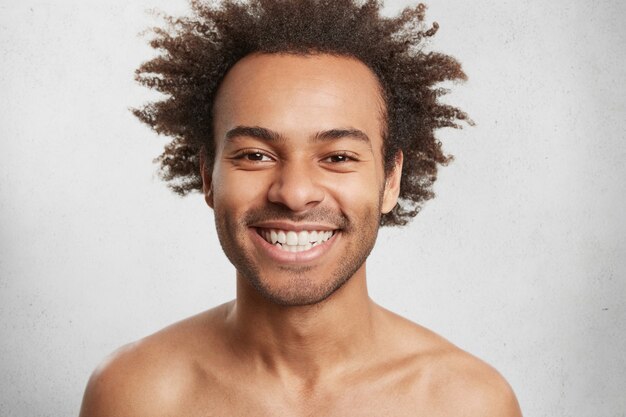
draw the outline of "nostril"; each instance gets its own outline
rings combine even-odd
[[[289,172],[285,172],[279,179],[272,184],[268,191],[268,201],[282,205],[292,211],[297,212],[306,210],[316,205],[323,200],[325,194],[323,188],[320,186],[308,175],[301,174],[295,175]]]

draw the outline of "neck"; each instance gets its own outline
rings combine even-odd
[[[295,378],[310,383],[324,377],[323,372],[340,372],[356,362],[372,350],[374,335],[374,304],[368,296],[365,275],[365,264],[351,279],[327,299],[317,304],[306,306],[280,306],[264,298],[250,285],[246,279],[238,274],[237,279],[237,299],[229,312],[227,320],[238,350],[242,357],[252,361],[255,367],[260,367],[281,377]]]

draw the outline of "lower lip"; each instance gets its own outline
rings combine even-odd
[[[340,234],[336,231],[331,238],[326,241],[311,248],[311,249],[298,252],[290,252],[282,249],[268,242],[262,237],[258,233],[256,228],[250,228],[249,231],[252,235],[253,242],[259,247],[271,258],[276,262],[285,263],[298,263],[296,264],[308,263],[322,257],[325,253],[329,251],[332,246]]]

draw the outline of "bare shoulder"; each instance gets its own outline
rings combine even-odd
[[[453,346],[439,354],[437,359],[429,370],[431,377],[431,383],[430,390],[433,398],[438,398],[441,404],[446,404],[447,415],[461,415],[471,417],[521,417],[521,412],[515,395],[509,384],[498,371],[481,360]]]
[[[86,387],[80,414],[81,417],[120,417],[129,416],[138,417],[147,416],[154,417],[179,415],[186,398],[192,396],[201,382],[206,382],[207,374],[195,358],[205,355],[199,350],[210,348],[206,342],[211,336],[210,322],[220,315],[224,305],[172,325],[152,335],[123,347],[109,355],[93,372]]]
[[[397,316],[390,319],[395,321],[396,334],[400,335],[404,348],[412,358],[412,372],[419,377],[413,379],[413,390],[420,405],[427,404],[428,415],[435,416],[500,417],[521,417],[521,412],[513,390],[501,374],[491,366],[474,356],[464,351],[430,330]]]

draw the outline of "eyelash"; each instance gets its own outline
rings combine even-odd
[[[262,158],[267,158],[273,161],[275,158],[263,151],[255,149],[247,149],[241,151],[235,155],[234,155],[232,159],[237,160],[245,160],[249,162],[259,163],[264,162],[270,162],[268,161],[263,161]],[[351,162],[358,162],[358,159],[352,154],[348,152],[339,152],[327,156],[322,159],[323,162],[328,162],[332,164],[341,164]],[[337,161],[331,161],[332,158],[340,158],[343,160]],[[249,157],[254,155],[261,159],[250,159]]]
[[[353,162],[357,162],[358,160],[353,154],[346,152],[339,152],[328,156],[324,158],[324,161],[333,158],[340,158],[344,159],[340,161],[331,162],[337,164],[342,163]]]
[[[269,162],[260,160],[264,158],[268,158],[274,161],[274,158],[266,153],[260,150],[252,149],[247,149],[239,152],[232,158],[235,160],[243,160],[245,159],[250,162]],[[252,155],[259,156],[261,159],[251,159],[247,158]]]

